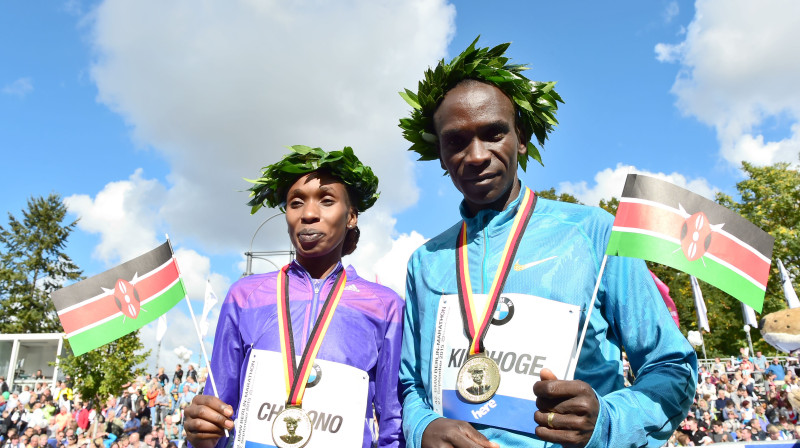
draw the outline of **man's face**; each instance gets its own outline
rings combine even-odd
[[[714,424],[712,427],[713,431],[717,434],[721,434],[723,433],[723,429],[722,425],[718,424]]]
[[[761,430],[761,428],[759,420],[755,419],[754,419],[750,422],[750,426],[757,432]]]
[[[494,86],[478,82],[464,82],[450,90],[434,114],[434,125],[438,139],[441,167],[448,171],[455,186],[463,195],[467,206],[473,214],[484,208],[503,209],[509,201],[510,194],[517,186],[517,164],[518,156],[526,153],[526,145],[519,136],[515,124],[515,109],[510,99]]]
[[[474,383],[478,385],[482,384],[483,376],[484,372],[481,370],[477,370],[477,369],[472,371],[472,379]]]

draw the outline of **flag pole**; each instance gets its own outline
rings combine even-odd
[[[203,342],[198,323],[192,308],[191,303],[188,297],[188,293],[186,293],[184,297],[188,306],[200,345],[205,362],[209,366],[208,371],[208,377],[210,380],[212,385],[214,396],[219,399],[218,391],[216,385],[205,347]],[[165,235],[169,245],[174,258],[174,253],[171,242],[168,235]],[[180,277],[180,269],[176,259],[175,265]],[[224,429],[226,437],[229,437],[229,433],[227,429]]]
[[[702,328],[700,332],[699,332],[701,336],[701,345],[703,353],[704,360],[706,360],[708,359],[704,342],[704,335],[702,330]]]
[[[605,254],[601,264],[596,283],[594,287],[592,298],[589,304],[586,317],[581,334],[569,365],[567,377],[569,379],[573,379],[574,374],[588,327],[590,319],[601,281],[608,256],[609,255]]]

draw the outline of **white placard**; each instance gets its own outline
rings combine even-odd
[[[302,406],[310,415],[313,431],[307,447],[362,446],[366,419],[369,378],[367,373],[353,366],[317,359],[304,394]],[[253,349],[250,354],[236,425],[234,448],[273,448],[272,427],[275,417],[283,410],[286,399],[286,389],[280,352]]]
[[[487,355],[495,360],[501,371],[500,387],[494,397],[485,403],[475,404],[464,401],[456,390],[457,373],[468,356],[469,341],[463,327],[458,295],[446,295],[441,297],[437,314],[436,332],[433,341],[431,376],[433,410],[444,417],[532,433],[537,425],[533,419],[536,406],[533,385],[538,380],[541,368],[550,368],[559,379],[567,379],[570,360],[576,344],[580,317],[580,307],[526,294],[503,293],[484,341]],[[488,295],[473,295],[477,310],[483,310],[488,300]]]

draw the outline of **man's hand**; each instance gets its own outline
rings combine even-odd
[[[221,437],[225,434],[225,430],[233,430],[234,424],[230,418],[233,413],[232,407],[213,396],[197,395],[193,399],[191,404],[185,408],[185,422],[184,427],[188,440],[194,448],[213,448]]]
[[[444,418],[439,418],[434,420],[428,425],[423,433],[421,444],[422,448],[471,448],[475,447],[490,448],[499,448],[498,444],[490,441],[468,423],[463,421]]]
[[[599,403],[593,389],[585,382],[578,380],[567,381],[558,379],[549,369],[542,369],[539,381],[534,384],[533,390],[537,398],[536,402],[538,409],[534,415],[534,420],[540,425],[535,429],[536,436],[543,440],[561,444],[565,446],[582,448],[588,443],[592,436],[599,411]]]

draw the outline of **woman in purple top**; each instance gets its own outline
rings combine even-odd
[[[288,232],[296,251],[296,260],[282,270],[288,278],[288,310],[293,334],[295,358],[299,359],[315,330],[315,322],[337,278],[345,269],[346,279],[342,294],[320,346],[316,359],[356,368],[365,373],[366,406],[363,412],[363,448],[373,446],[373,438],[379,447],[402,447],[401,408],[397,391],[404,302],[393,290],[358,277],[352,266],[344,268],[341,263],[342,256],[353,252],[359,239],[358,214],[373,205],[377,197],[377,180],[370,168],[362,165],[349,147],[328,153],[318,148],[294,146],[292,152],[277,163],[264,168],[263,175],[250,190],[253,214],[262,206],[279,207],[285,211]],[[224,447],[228,443],[225,430],[234,438],[234,421],[246,414],[239,408],[244,389],[251,353],[281,352],[277,305],[279,272],[244,277],[231,287],[221,309],[214,344],[211,367],[218,399],[209,380],[204,395],[198,395],[186,409],[185,427],[188,441],[196,448]],[[275,368],[283,388],[284,366],[278,361],[268,368]],[[370,421],[374,416],[380,433],[373,435]],[[259,412],[259,420],[275,417],[266,411]],[[307,439],[309,448],[321,441],[318,437]],[[316,380],[325,381],[325,374],[319,373]],[[315,435],[321,425],[315,424]],[[306,387],[313,386],[310,378]]]

